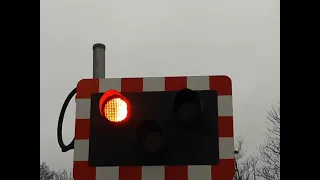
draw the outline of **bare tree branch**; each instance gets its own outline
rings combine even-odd
[[[245,154],[246,152],[246,150],[245,150],[243,145],[244,143],[243,137],[241,136],[237,137],[235,139],[236,142],[235,143],[235,149],[237,152],[235,156],[236,160],[241,160]]]
[[[71,173],[69,173],[65,170],[61,171],[56,171],[50,170],[49,166],[44,162],[43,161],[40,165],[40,180],[73,180]]]
[[[65,170],[61,171],[59,171],[55,173],[55,179],[53,180],[73,180],[72,175],[73,174],[69,173]]]
[[[54,174],[54,172],[50,171],[50,170],[48,166],[45,162],[42,162],[40,165],[40,180],[53,180]]]
[[[245,155],[246,151],[244,147],[244,142],[243,137],[238,137],[236,138],[235,147],[236,153],[235,157],[236,163],[235,162],[236,173],[234,177],[234,180],[258,180],[258,171],[257,167],[258,159],[254,157],[250,156],[246,159],[243,159]]]
[[[235,166],[236,170],[236,174],[235,175],[234,180],[280,180],[280,101],[278,106],[273,106],[270,112],[268,112],[267,121],[267,130],[264,144],[260,145],[258,157],[249,156],[249,157],[244,159],[246,153],[244,147],[244,142],[243,137],[237,137],[235,144],[235,151],[237,152],[235,156],[236,162]]]
[[[245,150],[243,146],[243,137],[236,137],[235,142],[236,140],[235,145],[235,165],[236,173],[234,177],[234,180],[241,180],[241,173],[240,175],[241,170],[242,169],[239,169],[243,167],[240,167],[239,162],[243,157],[245,153]]]
[[[271,111],[268,112],[267,123],[268,126],[266,136],[265,143],[259,147],[259,159],[261,160],[259,172],[259,176],[267,180],[280,180],[280,101],[277,107],[273,106]]]

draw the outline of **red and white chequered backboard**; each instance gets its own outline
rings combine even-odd
[[[77,86],[76,105],[75,139],[74,154],[74,158],[73,175],[75,180],[232,180],[235,172],[235,165],[233,123],[232,94],[232,84],[230,78],[226,76],[189,76],[187,77],[155,77],[133,78],[88,79],[84,79],[79,82]],[[90,124],[90,99],[92,93],[103,93],[111,89],[117,90],[120,92],[134,92],[157,91],[174,91],[183,89],[188,88],[192,90],[216,90],[218,95],[219,152],[220,164],[212,166],[208,165],[169,166],[136,166],[126,167],[122,166],[118,167],[88,167],[89,144]]]

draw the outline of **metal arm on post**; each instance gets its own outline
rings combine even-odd
[[[104,44],[98,43],[93,45],[93,78],[98,78],[102,79],[105,78],[105,50],[106,48]],[[67,108],[68,104],[72,98],[76,93],[76,88],[74,88],[67,97],[61,109],[58,121],[57,134],[58,142],[62,152],[66,152],[72,149],[74,149],[74,138],[72,141],[69,145],[66,146],[63,141],[62,136],[62,125],[65,112]]]

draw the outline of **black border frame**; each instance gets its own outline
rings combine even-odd
[[[37,140],[39,143],[39,125],[35,119],[39,114],[38,108],[35,103],[31,106],[18,107],[16,95],[21,93],[24,100],[32,102],[39,97],[40,92],[38,83],[40,74],[34,73],[40,70],[40,30],[39,19],[40,1],[6,1],[3,6],[13,10],[11,11],[2,11],[3,15],[2,28],[4,50],[3,55],[9,55],[8,59],[3,56],[2,65],[2,80],[5,81],[2,87],[11,98],[3,98],[2,100],[6,103],[3,107],[3,112],[13,114],[12,118],[2,121],[3,135],[10,131],[10,135],[2,138],[3,147],[2,145],[3,155],[8,156],[3,167],[6,173],[11,173],[17,179],[32,176],[37,176],[36,171],[30,170],[32,166],[39,166],[37,151],[39,151]],[[299,7],[292,7],[295,5],[294,0],[286,3],[282,0],[281,7],[281,30],[285,33],[281,33],[281,78],[282,120],[281,124],[282,154],[281,158],[282,172],[282,178],[289,179],[311,179],[312,176],[317,176],[317,171],[318,157],[316,156],[318,141],[316,137],[318,130],[318,117],[315,113],[317,112],[316,101],[309,98],[306,100],[306,96],[311,94],[317,80],[312,80],[312,74],[319,70],[312,71],[311,61],[318,61],[313,52],[319,52],[312,49],[313,43],[304,42],[309,39],[313,40],[316,36],[309,27],[317,24],[317,19],[307,15],[303,10],[308,10],[308,12],[318,12],[312,10],[313,6],[308,3],[298,3]],[[21,86],[16,79],[24,78],[24,84],[29,84],[29,86]],[[308,92],[306,94],[306,88],[307,81],[310,81]],[[27,115],[27,117],[20,118],[16,116],[18,114]],[[300,72],[304,68],[307,72]],[[308,99],[314,102],[307,103]],[[300,89],[301,84],[305,89]],[[22,167],[16,167],[18,163]],[[19,173],[17,173],[17,168],[19,168]],[[303,108],[309,108],[304,111]]]
[[[2,14],[2,51],[2,81],[3,81],[1,90],[5,90],[2,99],[2,108],[3,117],[2,132],[3,136],[2,141],[2,151],[3,161],[2,168],[8,179],[21,179],[30,178],[38,176],[35,170],[37,165],[39,168],[39,131],[40,125],[38,120],[39,116],[39,106],[41,105],[36,102],[40,96],[39,77],[40,79],[40,30],[39,15],[40,6],[39,1],[23,1],[19,2],[7,1],[2,4],[3,9]],[[20,104],[22,100],[27,103]],[[12,115],[11,118],[8,114]]]
[[[318,63],[318,52],[316,38],[318,28],[310,27],[317,26],[318,17],[314,16],[310,16],[311,13],[319,11],[311,9],[319,7],[309,3],[296,3],[293,1],[286,3],[282,0],[280,13],[281,29],[282,33],[280,33],[281,49],[280,61],[281,69],[280,75],[281,89],[280,91],[282,103],[281,140],[282,153],[281,160],[282,169],[281,170],[282,178],[287,179],[317,179],[319,170],[317,169],[319,163],[318,159],[317,148],[319,140],[317,137],[319,130],[318,121],[318,111],[317,88],[319,80],[312,74],[318,72],[318,65],[313,65],[312,62]],[[302,12],[307,10],[308,13]],[[313,42],[308,42],[309,39]],[[314,71],[312,68],[316,68]]]

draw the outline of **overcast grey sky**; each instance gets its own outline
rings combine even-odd
[[[41,105],[40,116],[40,158],[56,169],[64,168],[72,169],[73,150],[66,153],[62,153],[57,142],[56,131],[59,113],[64,100],[80,79],[92,77],[92,45],[97,42],[103,43],[107,46],[106,55],[106,77],[172,76],[177,75],[229,75],[233,81],[234,127],[236,136],[244,136],[248,152],[254,153],[258,145],[263,142],[266,126],[265,121],[268,109],[280,99],[280,0],[160,0],[41,0],[40,13],[40,36],[41,40],[40,69],[40,101]],[[74,137],[74,128],[75,102],[73,99],[67,110],[63,127],[63,134],[65,143],[69,143]]]

